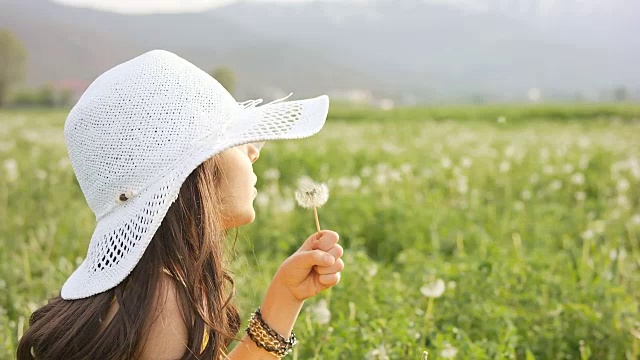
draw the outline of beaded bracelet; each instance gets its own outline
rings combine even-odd
[[[285,356],[292,351],[293,346],[297,344],[297,340],[292,330],[289,340],[286,339],[268,326],[262,317],[259,306],[256,311],[251,315],[246,332],[251,339],[259,347],[280,358]]]

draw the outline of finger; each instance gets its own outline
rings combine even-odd
[[[323,230],[321,235],[316,241],[312,242],[312,248],[327,251],[337,244],[339,240],[339,236],[336,232],[329,230]]]
[[[337,233],[333,231],[329,230],[322,230],[319,232],[313,234],[307,238],[299,250],[302,251],[314,250],[315,249],[327,250],[337,243],[339,237]]]
[[[327,253],[331,255],[336,259],[337,259],[341,258],[344,252],[344,251],[341,245],[337,244],[336,243],[333,247],[326,251]]]
[[[332,274],[319,275],[318,280],[321,284],[327,287],[331,287],[339,283],[340,279],[340,272]]]
[[[327,266],[317,266],[316,265],[315,270],[318,274],[323,275],[341,272],[344,268],[344,263],[342,259],[337,259],[333,265]]]
[[[298,269],[310,270],[314,266],[330,266],[334,264],[336,260],[332,255],[325,252],[321,250],[313,250],[309,251],[301,252],[290,257],[290,260],[293,266]]]

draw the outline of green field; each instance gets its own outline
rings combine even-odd
[[[240,229],[233,253],[239,304],[245,319],[258,303],[276,267],[315,229],[312,213],[294,205],[294,182],[303,174],[330,184],[330,201],[319,211],[322,227],[340,232],[346,267],[338,287],[307,302],[294,330],[301,342],[290,359],[420,359],[425,350],[431,359],[639,359],[640,351],[640,105],[552,105],[396,109],[392,111],[334,106],[324,131],[309,139],[267,144],[254,168],[258,176],[257,221]],[[59,292],[60,287],[84,255],[96,220],[82,197],[68,160],[62,132],[65,111],[0,111],[0,359],[10,359],[32,311]],[[437,299],[424,296],[440,278],[446,287]]]

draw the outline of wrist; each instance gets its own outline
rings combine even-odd
[[[260,307],[263,319],[271,328],[286,338],[289,338],[297,318],[305,301],[296,299],[287,288],[278,281],[275,278],[267,290],[262,304]]]

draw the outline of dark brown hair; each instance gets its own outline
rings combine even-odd
[[[224,354],[239,329],[240,323],[238,312],[232,301],[234,282],[225,268],[224,249],[223,243],[226,235],[222,225],[221,198],[219,187],[221,172],[218,157],[214,156],[194,170],[182,185],[178,198],[171,206],[141,259],[130,275],[117,287],[85,299],[67,300],[57,296],[32,314],[29,329],[20,340],[17,351],[17,360],[92,359],[116,360],[136,358],[144,344],[149,317],[156,316],[151,310],[158,293],[163,269],[167,270],[176,281],[176,293],[188,333],[187,348],[181,359],[218,359]],[[119,307],[113,318],[106,327],[101,323],[115,297]],[[208,337],[206,347],[202,349],[204,336]]]

